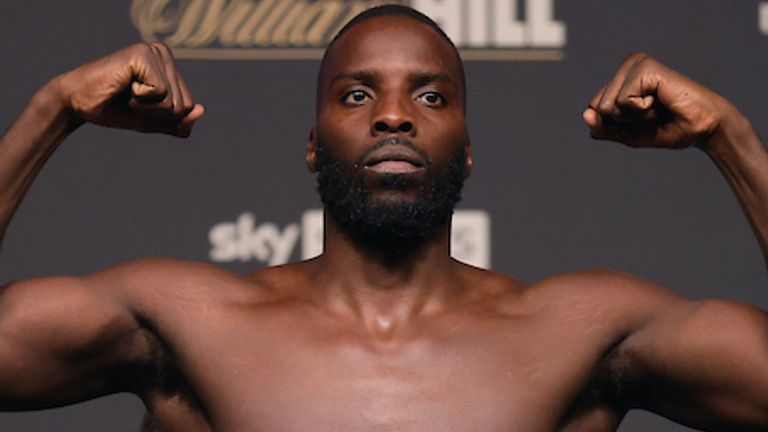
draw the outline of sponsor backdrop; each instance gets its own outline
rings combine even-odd
[[[579,117],[589,98],[612,74],[622,57],[633,50],[645,50],[734,100],[766,137],[765,102],[768,91],[768,3],[750,0],[557,1],[553,0],[414,0],[409,3],[436,18],[463,50],[469,82],[469,120],[477,166],[467,185],[454,228],[454,256],[533,282],[552,273],[607,266],[640,275],[692,298],[723,297],[768,307],[764,262],[749,228],[719,172],[701,152],[634,150],[591,140]],[[345,20],[374,2],[333,0],[139,0],[116,2],[88,0],[1,1],[0,111],[3,127],[10,124],[30,95],[53,75],[133,42],[161,40],[173,47],[190,88],[209,111],[188,140],[87,127],[76,132],[51,159],[16,216],[2,250],[2,280],[57,274],[82,274],[144,255],[210,260],[237,273],[311,256],[319,252],[322,218],[312,176],[305,171],[302,154],[313,119],[315,74],[323,46]],[[130,396],[118,395],[62,409],[0,416],[1,431],[137,431],[143,411],[140,401]],[[631,412],[620,431],[680,431],[689,430],[649,413]]]

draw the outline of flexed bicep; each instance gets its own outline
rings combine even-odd
[[[640,378],[637,393],[634,397],[634,406],[653,411],[691,426],[708,430],[768,430],[768,314],[748,305],[719,300],[708,300],[700,302],[684,302],[659,313],[642,328],[624,342],[623,350],[635,366]]]
[[[141,383],[142,370],[150,367],[152,344],[151,337],[131,312],[111,291],[100,285],[111,277],[107,273],[86,277],[59,277],[41,278],[11,283],[0,289],[0,410],[35,409],[63,405],[119,391],[135,391]]]

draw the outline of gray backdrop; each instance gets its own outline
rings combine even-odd
[[[568,26],[564,61],[468,62],[469,118],[477,168],[468,183],[461,207],[487,210],[492,218],[492,269],[533,281],[553,273],[592,267],[611,267],[639,275],[692,298],[723,297],[768,307],[765,270],[758,246],[732,195],[714,165],[699,151],[639,151],[590,140],[579,116],[592,94],[611,76],[621,58],[632,50],[644,50],[704,83],[735,102],[764,136],[768,37],[759,30],[758,0],[555,1],[555,16]],[[280,227],[299,221],[304,210],[319,207],[312,176],[305,171],[302,154],[312,121],[316,60],[248,61],[181,60],[179,65],[196,97],[209,111],[188,141],[85,126],[54,155],[22,205],[8,233],[2,252],[2,280],[66,273],[83,274],[136,257],[156,254],[208,261],[211,247],[207,235],[212,226],[252,211],[257,223],[270,222]],[[30,95],[50,77],[140,39],[131,19],[129,2],[89,0],[5,0],[0,3],[0,56],[0,111],[3,127],[10,124]],[[68,408],[34,413],[0,415],[0,431],[136,431],[144,409],[136,398],[118,395]],[[620,431],[682,431],[686,429],[647,413],[631,412]],[[255,260],[220,263],[233,271],[245,272],[263,265]]]

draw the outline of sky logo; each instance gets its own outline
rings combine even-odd
[[[275,223],[258,221],[252,212],[244,212],[234,221],[215,224],[209,231],[208,236],[211,247],[209,257],[212,262],[249,262],[254,261],[268,265],[279,265],[289,262],[298,248],[299,259],[308,259],[319,255],[323,249],[323,212],[319,209],[312,209],[304,212],[299,223],[288,223],[281,227]],[[490,250],[490,218],[487,212],[480,210],[462,210],[454,211],[451,238],[451,255],[460,261],[483,268],[489,268],[491,263]]]

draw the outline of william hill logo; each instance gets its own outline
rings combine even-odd
[[[394,1],[316,0],[133,0],[131,7],[132,20],[146,42],[162,41],[171,46],[177,58],[210,59],[320,59],[325,46],[345,23],[360,12],[373,6]],[[555,18],[555,0],[413,0],[398,2],[416,8],[436,20],[460,49],[464,60],[528,60],[543,61],[562,60],[566,43],[566,25]]]

